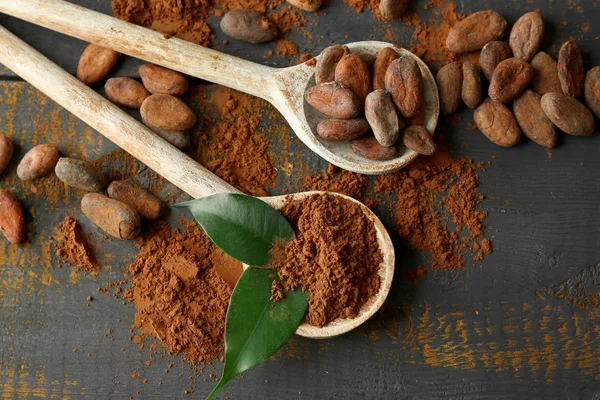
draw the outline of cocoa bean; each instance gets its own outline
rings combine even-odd
[[[533,69],[529,63],[520,59],[514,58],[510,58],[501,62],[496,68],[493,74],[488,93],[490,98],[499,102],[506,103],[512,100],[522,93],[531,82],[533,78]]]
[[[89,86],[94,86],[104,80],[115,65],[120,57],[120,53],[110,49],[93,44],[89,44],[81,55],[78,65],[77,72],[77,77],[80,81]]]
[[[142,103],[150,94],[142,84],[133,79],[125,77],[120,77],[118,78],[110,78],[105,85],[105,91],[108,98],[115,103],[134,109],[140,109]]]
[[[5,136],[0,134],[0,176],[4,172],[10,163],[14,152],[14,146],[12,142],[9,138]]]
[[[518,124],[522,131],[528,138],[544,147],[551,148],[556,146],[558,136],[556,127],[545,114],[541,106],[541,96],[537,93],[531,90],[527,90],[514,100],[513,111]]]
[[[121,181],[114,181],[107,187],[107,192],[109,197],[129,205],[138,213],[141,218],[148,219],[157,219],[162,215],[166,207],[162,201],[141,187],[133,183]]]
[[[488,82],[491,81],[494,70],[500,62],[512,57],[512,51],[507,43],[499,41],[494,41],[485,45],[480,53],[479,64]]]
[[[398,115],[392,99],[388,92],[384,90],[375,90],[367,96],[365,107],[365,116],[373,132],[375,137],[380,144],[385,147],[390,147],[394,145],[398,138],[400,131],[404,126],[404,121]]]
[[[582,103],[577,100],[573,97],[560,93],[553,92],[545,94],[541,100],[541,107],[550,120],[560,129],[566,133],[577,136],[588,136],[593,134],[595,127],[595,121],[592,112]]]
[[[449,32],[446,42],[446,47],[451,51],[457,53],[464,53],[482,49],[487,43],[501,39],[504,35],[507,24],[506,20],[496,12],[491,10],[481,11],[472,14],[456,24]]]
[[[390,147],[384,147],[373,137],[367,137],[361,139],[355,140],[351,142],[351,147],[354,153],[361,157],[376,161],[385,161],[393,159],[398,156],[398,149],[396,146]]]
[[[437,146],[434,141],[431,134],[425,127],[418,125],[412,125],[404,129],[403,134],[403,144],[408,148],[422,155],[434,155],[437,151]]]
[[[386,89],[392,96],[393,100],[401,115],[405,118],[409,118],[418,114],[424,99],[424,86],[421,71],[416,61],[411,58],[403,56],[391,62],[386,73],[385,78]]]
[[[369,129],[369,125],[366,119],[360,118],[356,119],[343,120],[339,119],[330,119],[322,121],[317,125],[317,131],[318,135],[325,139],[333,141],[337,141],[354,140],[364,135]]]
[[[72,187],[91,192],[103,192],[107,185],[107,180],[103,173],[86,161],[74,159],[73,158],[61,157],[55,167],[55,173],[60,180],[66,184]]]
[[[391,62],[399,58],[398,52],[392,47],[388,47],[379,51],[379,52],[373,66],[373,90],[386,89],[385,84],[385,75],[389,66]]]
[[[322,51],[317,61],[315,72],[315,78],[317,85],[318,85],[335,81],[335,70],[338,63],[348,52],[348,48],[346,46],[334,45],[326,48]]]
[[[539,12],[534,11],[525,14],[518,19],[513,26],[510,34],[509,43],[515,58],[521,59],[529,62],[537,52],[542,42],[545,31],[545,26],[543,18]]]
[[[580,48],[572,41],[567,41],[561,48],[559,52],[558,65],[558,74],[561,85],[562,91],[566,95],[574,97],[578,97],[583,94],[585,75],[582,56]]]
[[[322,3],[322,0],[286,0],[287,2],[297,8],[301,9],[305,11],[312,12],[317,10],[321,7]]]
[[[196,117],[192,110],[181,100],[173,96],[160,94],[154,94],[145,99],[141,107],[141,115],[144,121],[151,125],[162,129],[173,130],[185,130],[191,128],[196,122]]]
[[[361,107],[360,100],[355,93],[338,82],[335,82],[309,88],[305,94],[305,98],[308,103],[322,113],[332,118],[343,119],[353,118],[359,115],[361,111]]]
[[[441,68],[436,75],[436,80],[439,92],[440,102],[440,108],[443,115],[451,115],[456,111],[460,104],[463,79],[462,71],[458,65],[451,63]]]
[[[250,43],[262,43],[271,41],[277,37],[278,33],[277,27],[270,21],[264,18],[256,11],[248,9],[237,9],[227,12],[221,21],[220,26],[223,32],[227,35],[238,40]]]
[[[521,132],[515,118],[508,108],[504,104],[487,98],[474,112],[474,120],[479,130],[492,142],[500,146],[507,147],[511,147],[517,144],[520,140]]]
[[[558,74],[558,69],[557,62],[548,54],[544,52],[540,52],[531,60],[531,65],[534,70],[534,74],[532,82],[534,91],[542,96],[551,92],[562,92],[562,90]]]
[[[477,64],[469,62],[465,62],[462,67],[463,81],[461,96],[463,101],[469,108],[474,109],[481,104],[482,100],[483,100],[482,95],[481,70]]]
[[[399,19],[403,17],[408,7],[410,0],[381,0],[379,5],[379,9],[382,15],[383,19],[388,21],[393,20]]]
[[[17,168],[17,175],[21,180],[26,181],[36,179],[50,174],[54,169],[60,157],[58,146],[50,144],[43,144],[34,147],[28,151],[19,164]]]
[[[358,54],[350,53],[343,57],[336,66],[335,73],[335,80],[354,92],[359,97],[361,110],[364,110],[364,104],[366,97],[372,90],[372,85],[370,72],[367,64]]]
[[[141,224],[139,216],[135,210],[130,206],[120,201],[112,199],[99,193],[89,193],[82,198],[81,207],[83,214],[104,231],[114,237],[125,240],[133,239],[140,233]]]
[[[586,104],[595,114],[600,119],[600,67],[595,67],[587,72],[585,83],[585,100]],[[2,170],[0,166],[0,174]]]
[[[179,96],[185,93],[189,87],[189,83],[186,77],[182,74],[163,67],[152,64],[145,64],[139,67],[140,76],[145,87],[151,94],[164,94],[174,96]]]
[[[172,145],[180,149],[184,149],[188,147],[190,143],[190,135],[188,131],[170,130],[155,127],[151,125],[144,121],[145,125],[156,134],[168,142]]]
[[[0,189],[0,232],[6,237],[8,241],[14,244],[19,244],[25,241],[26,237],[26,228],[22,204],[17,199],[13,197],[11,193],[4,189]]]

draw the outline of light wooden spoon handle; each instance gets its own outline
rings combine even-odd
[[[194,198],[198,198],[217,193],[231,192],[240,193],[237,189],[223,181],[189,157],[151,131],[132,117],[82,83],[0,25],[0,63],[7,67],[109,139]]]
[[[167,38],[162,34],[73,4],[62,0],[1,0],[0,5],[0,12],[8,14],[20,19],[93,43],[193,76],[257,96],[272,102],[273,93],[279,93],[274,76],[276,69],[264,66],[175,38]]]

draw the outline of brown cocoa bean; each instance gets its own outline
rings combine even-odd
[[[139,234],[141,226],[140,218],[136,211],[130,206],[120,201],[112,199],[99,193],[89,193],[82,198],[81,205],[82,212],[96,225],[104,231],[114,237],[125,240],[133,239]]]
[[[9,138],[5,136],[0,134],[0,176],[4,172],[10,163],[14,152],[14,146],[12,142]]]
[[[390,147],[394,145],[398,138],[400,131],[404,126],[404,121],[398,115],[392,99],[388,92],[384,90],[375,90],[367,96],[365,107],[365,116],[373,132],[375,137],[380,144],[385,147]]]
[[[443,115],[450,115],[454,113],[460,105],[463,80],[463,75],[459,66],[455,64],[451,63],[441,68],[436,75],[436,80],[439,92],[440,102],[440,108]]]
[[[221,21],[220,26],[223,32],[227,35],[238,40],[250,43],[263,43],[271,41],[277,37],[278,31],[274,23],[264,18],[256,11],[248,9],[236,9],[228,11]]]
[[[482,96],[481,69],[477,64],[470,62],[464,62],[462,67],[463,83],[461,93],[462,100],[470,109],[474,109],[479,106],[483,99]]]
[[[403,134],[403,144],[408,148],[422,155],[434,155],[437,151],[437,146],[434,141],[431,134],[425,127],[418,125],[412,125],[404,129]]]
[[[189,83],[186,77],[182,74],[166,68],[152,64],[145,64],[139,67],[140,76],[145,87],[151,94],[164,94],[174,96],[179,96],[184,94],[189,88]]]
[[[573,41],[567,41],[561,48],[559,52],[558,65],[558,74],[561,85],[562,91],[566,95],[574,97],[578,97],[583,94],[585,75],[581,50]]]
[[[395,48],[391,47],[387,47],[379,51],[379,52],[373,66],[373,90],[386,89],[385,84],[385,75],[389,66],[391,62],[399,58],[399,55]]]
[[[184,149],[188,147],[190,143],[190,135],[188,131],[170,130],[155,127],[151,125],[144,121],[145,125],[156,134],[168,142],[172,145],[180,149]]]
[[[181,100],[173,96],[160,94],[154,94],[145,99],[141,107],[141,115],[144,121],[151,125],[162,129],[173,130],[185,130],[191,128],[196,122],[196,117],[192,110]]]
[[[533,79],[533,69],[529,63],[520,59],[514,58],[510,58],[503,61],[496,67],[491,80],[488,93],[490,98],[503,103],[507,103],[515,98],[526,89]]]
[[[386,73],[385,78],[386,89],[392,96],[393,100],[401,115],[405,118],[409,118],[415,116],[419,111],[423,102],[424,94],[424,86],[421,71],[416,61],[408,57],[401,57],[391,62]]]
[[[354,118],[361,113],[361,107],[360,100],[355,93],[338,82],[326,84],[312,87],[306,91],[305,96],[306,101],[317,110],[331,118],[344,119]]]
[[[558,69],[557,62],[548,54],[544,52],[540,52],[531,60],[531,65],[534,70],[534,74],[532,82],[534,91],[542,96],[551,92],[562,92],[562,90],[558,74]]]
[[[354,140],[364,135],[369,129],[369,125],[366,119],[359,118],[355,119],[344,120],[340,119],[330,119],[322,121],[317,125],[317,131],[318,135],[325,139],[333,141],[337,141]]]
[[[89,86],[94,86],[104,80],[109,73],[118,61],[120,54],[114,50],[99,46],[95,44],[89,44],[81,55],[78,65],[77,72],[77,77],[80,81]]]
[[[512,51],[507,43],[499,41],[494,41],[485,45],[480,53],[479,63],[484,75],[488,81],[491,81],[494,71],[499,63],[512,57]]]
[[[492,142],[500,146],[507,147],[511,147],[517,144],[520,140],[521,132],[515,118],[508,108],[504,104],[487,98],[474,112],[474,120],[479,130]]]
[[[318,58],[315,70],[315,80],[318,85],[335,81],[335,70],[338,62],[349,52],[347,46],[334,45],[326,48],[322,51]]]
[[[585,100],[586,104],[597,117],[600,118],[600,67],[595,67],[587,72],[585,83]],[[0,174],[2,170],[0,166]]]
[[[541,107],[550,120],[560,129],[566,133],[577,136],[587,136],[593,134],[595,127],[595,121],[592,112],[582,103],[573,97],[560,93],[553,92],[545,94],[541,100]]]
[[[383,19],[388,21],[395,20],[399,19],[403,17],[408,7],[410,0],[381,0],[379,5],[379,9],[382,15]]]
[[[501,39],[504,35],[507,24],[506,20],[496,12],[491,10],[481,11],[472,14],[456,24],[450,31],[446,41],[446,47],[451,51],[457,53],[464,53],[482,49],[487,43]]]
[[[17,199],[13,197],[11,193],[4,189],[0,189],[0,231],[12,244],[19,244],[25,241],[26,237],[26,228],[22,204]]]
[[[107,185],[107,180],[104,174],[89,163],[85,161],[65,157],[61,157],[55,167],[55,173],[60,180],[66,184],[72,187],[91,192],[103,192]]]
[[[529,62],[537,52],[542,42],[545,31],[545,26],[543,18],[539,12],[534,11],[525,14],[516,21],[511,31],[509,39],[509,43],[515,58],[521,59]]]
[[[537,93],[531,90],[527,90],[514,100],[513,111],[518,124],[522,131],[528,138],[544,147],[551,148],[556,146],[558,136],[556,127],[545,114],[541,106],[541,96]]]
[[[393,159],[398,156],[398,149],[396,146],[390,147],[383,147],[373,136],[352,141],[350,145],[354,153],[361,157],[371,160],[378,161],[385,161]]]
[[[107,187],[107,192],[109,197],[129,205],[138,213],[141,218],[148,219],[157,219],[162,215],[166,207],[162,201],[141,187],[133,183],[121,181],[114,181]]]
[[[119,77],[117,78],[110,78],[105,85],[105,91],[108,98],[115,103],[134,109],[140,109],[142,103],[150,94],[142,84],[133,79],[125,77]]]
[[[322,3],[322,0],[286,0],[287,2],[297,8],[301,9],[305,11],[312,12],[317,10],[321,7]]]
[[[32,149],[27,152],[17,167],[17,175],[21,180],[26,181],[36,179],[50,174],[54,169],[60,157],[58,146],[50,144],[42,144],[32,148]]]
[[[372,85],[370,72],[367,64],[358,54],[350,53],[343,57],[336,66],[335,73],[335,80],[354,92],[359,98],[361,107],[361,111],[364,110],[364,104],[366,97],[372,90]]]

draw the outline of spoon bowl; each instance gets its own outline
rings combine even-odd
[[[110,140],[194,198],[200,198],[219,193],[242,193],[216,176],[195,161],[151,131],[135,119],[82,83],[4,28],[0,26],[0,63],[11,70]],[[339,319],[320,329],[303,323],[296,332],[300,335],[313,338],[327,338],[344,333],[356,327],[373,315],[382,305],[390,289],[394,271],[394,248],[385,227],[372,211],[356,200],[340,194],[327,192],[305,192],[283,196],[265,197],[260,199],[276,209],[281,209],[287,200],[299,201],[313,194],[320,193],[328,193],[359,204],[364,213],[373,223],[377,233],[377,238],[383,259],[378,271],[381,278],[380,291],[365,304],[357,317],[353,319]]]
[[[338,318],[327,325],[323,327],[317,327],[303,322],[296,331],[296,334],[305,337],[319,339],[328,338],[343,334],[357,327],[374,315],[382,306],[390,290],[394,273],[395,254],[393,244],[389,235],[385,227],[373,211],[357,200],[345,195],[333,192],[319,191],[309,191],[280,196],[264,197],[260,198],[274,208],[278,210],[282,209],[288,200],[300,201],[314,194],[327,194],[335,196],[354,203],[360,206],[365,215],[374,225],[378,243],[383,259],[378,269],[378,274],[380,278],[380,282],[379,291],[366,302],[362,307],[359,313],[355,318],[347,319]],[[243,268],[248,268],[245,264]]]
[[[275,68],[264,66],[175,38],[167,38],[163,34],[60,0],[12,0],[0,2],[0,11],[13,16],[80,39],[196,77],[260,97],[274,105],[284,117],[300,140],[321,157],[340,168],[359,173],[374,175],[392,172],[405,166],[416,158],[418,154],[400,144],[398,157],[385,161],[373,161],[358,156],[351,149],[348,142],[333,142],[322,139],[316,134],[316,125],[326,117],[306,104],[304,97],[306,89],[314,85],[314,61],[287,68]],[[413,58],[419,65],[423,79],[425,91],[423,125],[433,134],[439,117],[439,100],[437,87],[432,74],[424,62],[408,50],[396,48],[401,55]],[[349,49],[371,63],[381,49],[394,45],[378,41],[363,41],[347,44]]]

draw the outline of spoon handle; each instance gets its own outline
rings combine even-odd
[[[214,175],[195,161],[155,134],[143,125],[45,57],[0,25],[0,63],[10,69],[123,149],[193,197],[198,198],[218,193],[240,193],[238,190]]]
[[[274,75],[276,69],[264,66],[175,38],[167,38],[161,33],[119,20],[101,13],[61,0],[0,0],[0,11],[15,17],[82,40],[100,45],[131,56],[202,79],[229,87],[271,101],[274,94],[278,92]]]

